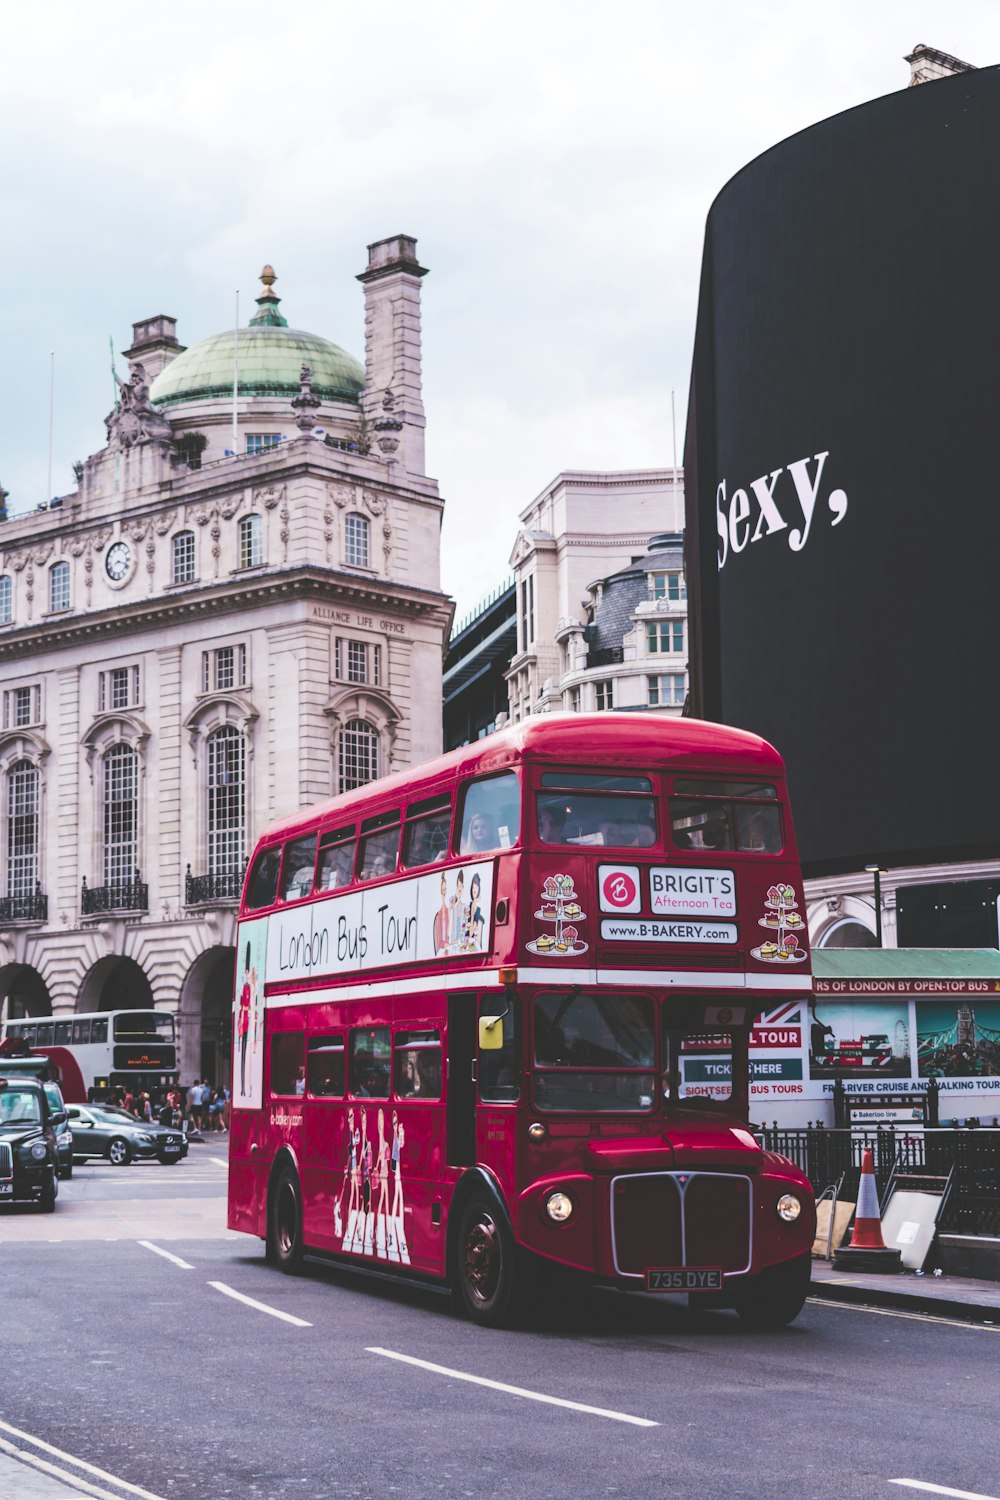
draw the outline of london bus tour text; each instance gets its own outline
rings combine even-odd
[[[806,1296],[816,1212],[809,1182],[789,1160],[761,1150],[748,1126],[748,1038],[755,1015],[811,989],[801,883],[781,757],[761,738],[709,723],[626,714],[543,716],[274,824],[259,839],[245,879],[237,936],[228,1226],[264,1238],[270,1260],[292,1273],[309,1252],[448,1282],[467,1313],[482,1324],[502,1324],[525,1314],[543,1269],[569,1269],[626,1289],[690,1294],[766,1326],[794,1319]],[[711,1087],[687,1077],[686,1056],[711,1052]]]

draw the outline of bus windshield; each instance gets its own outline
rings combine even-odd
[[[118,1013],[114,1019],[114,1036],[116,1040],[157,1042],[162,1041],[171,1043],[174,1039],[174,1018],[170,1013],[151,1011],[135,1011]]]
[[[534,1099],[539,1110],[627,1111],[651,1109],[654,1101],[655,1034],[653,1001],[649,997],[612,994],[541,994],[536,998],[534,1036],[536,1075]]]

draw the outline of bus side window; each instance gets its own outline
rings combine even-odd
[[[37,1028],[37,1046],[46,1046],[53,1045],[53,1023],[40,1023]]]
[[[320,1097],[343,1098],[345,1082],[345,1054],[343,1034],[312,1036],[308,1042],[306,1090],[308,1094]]]
[[[90,1019],[73,1021],[72,1034],[72,1045],[86,1045],[90,1043],[91,1037],[91,1023]]]
[[[314,869],[316,861],[317,836],[313,834],[301,839],[291,841],[285,846],[283,862],[280,894],[282,901],[296,901],[312,893]]]
[[[780,809],[776,806],[763,807],[750,805],[733,804],[733,809],[736,815],[737,825],[736,848],[741,851],[772,854],[780,852],[782,845],[782,835]]]
[[[440,1034],[438,1030],[397,1032],[394,1040],[393,1063],[393,1091],[398,1098],[440,1099],[441,1095],[443,1070]]]
[[[358,876],[358,880],[365,881],[379,878],[395,873],[399,848],[401,830],[398,821],[395,826],[382,829],[377,832],[372,832],[362,839]]]
[[[350,884],[353,877],[356,849],[355,826],[351,826],[329,831],[323,834],[320,840],[319,861],[316,879],[316,888],[321,891],[337,889]]]
[[[260,852],[254,863],[247,889],[246,906],[248,910],[256,910],[274,904],[276,897],[281,851],[280,847],[271,847]]]
[[[69,1045],[71,1041],[72,1022],[68,1021],[55,1022],[54,1033],[54,1041],[55,1045]]]
[[[305,1071],[304,1062],[304,1032],[280,1033],[272,1034],[270,1056],[270,1090],[273,1095],[296,1095],[304,1092]]]
[[[459,848],[461,854],[483,853],[513,847],[518,841],[520,833],[520,812],[521,792],[517,776],[512,771],[470,782],[463,790],[461,829]]]
[[[91,1043],[106,1043],[108,1039],[108,1020],[95,1018],[91,1022]]]
[[[356,1097],[388,1098],[389,1094],[390,1032],[389,1027],[366,1027],[351,1032],[350,1055],[350,1083],[349,1092]]]
[[[445,860],[447,856],[451,823],[451,795],[448,793],[413,804],[407,810],[403,847],[402,868],[412,868]]]
[[[480,1099],[491,1102],[514,1102],[519,1098],[522,1068],[521,1053],[520,1004],[517,994],[508,992],[504,997],[493,994],[480,996],[479,1019],[500,1017],[495,1024],[502,1027],[503,1039],[501,1048],[479,1049],[477,1067]]]

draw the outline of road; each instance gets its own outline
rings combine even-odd
[[[118,1480],[88,1476],[99,1494],[128,1497],[139,1487],[164,1500],[341,1500],[346,1497],[448,1500],[498,1491],[510,1500],[627,1496],[631,1500],[760,1500],[773,1496],[852,1500],[936,1493],[1000,1497],[1000,1433],[996,1398],[1000,1328],[811,1301],[794,1327],[777,1333],[748,1332],[729,1312],[695,1314],[671,1301],[593,1292],[551,1310],[532,1332],[485,1332],[459,1319],[439,1292],[317,1263],[290,1279],[265,1266],[260,1243],[225,1230],[225,1138],[200,1144],[180,1166],[87,1164],[63,1185],[55,1215],[0,1209],[2,1288],[0,1439],[25,1452],[59,1449],[58,1467],[84,1476],[79,1460]]]

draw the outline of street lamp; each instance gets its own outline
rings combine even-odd
[[[865,872],[871,874],[873,878],[876,927],[876,944],[881,949],[883,945],[881,892],[881,876],[887,872],[876,863],[865,865]]]

